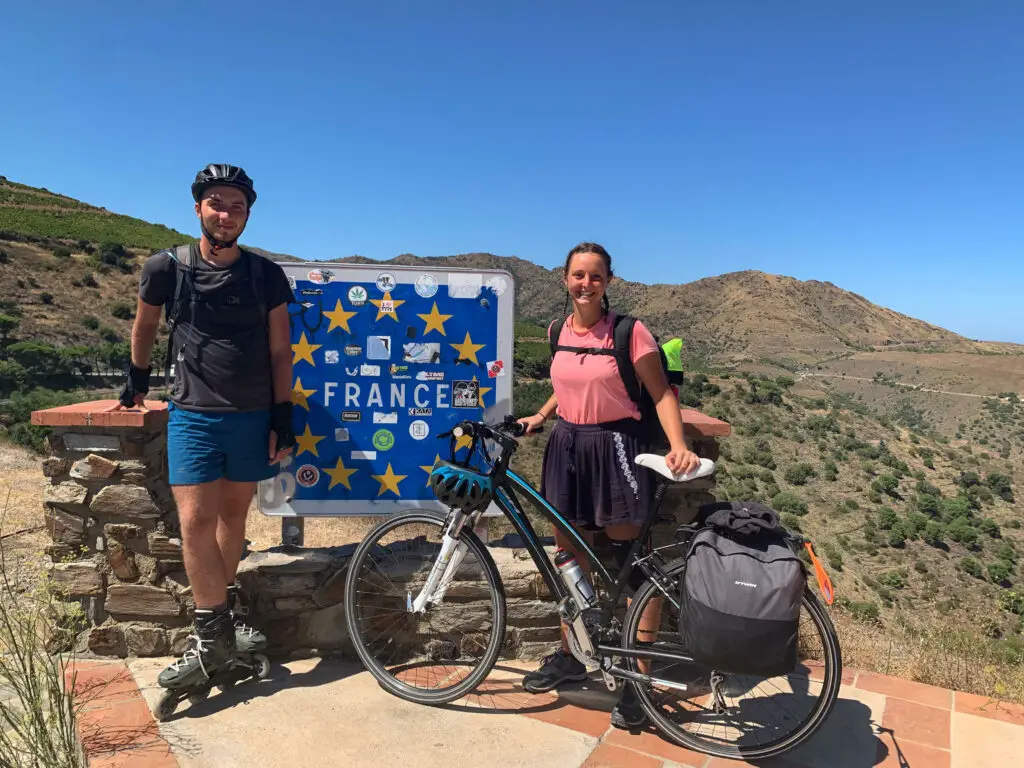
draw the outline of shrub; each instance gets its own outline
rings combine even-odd
[[[849,604],[850,612],[854,619],[866,623],[877,623],[879,616],[879,608],[877,604],[873,602],[854,601]]]
[[[942,493],[940,489],[922,478],[916,483],[915,490],[920,494],[926,494],[935,497],[936,499],[942,497]]]
[[[134,316],[134,310],[131,305],[123,302],[117,302],[111,306],[110,313],[113,317],[125,320],[131,320]]]
[[[1018,557],[1012,542],[1008,541],[1002,541],[996,548],[995,553],[998,558],[1012,563],[1016,563]]]
[[[977,543],[979,536],[978,532],[966,518],[956,518],[947,528],[947,534],[952,541],[959,543],[969,548],[974,547]]]
[[[835,462],[830,459],[825,459],[823,462],[823,476],[826,481],[831,482],[835,482],[838,477],[838,468]]]
[[[1014,498],[1011,479],[1007,475],[998,473],[989,473],[985,479],[985,483],[991,491],[1005,501],[1013,504]]]
[[[1012,572],[1011,566],[1002,560],[988,565],[987,569],[988,577],[993,583],[1002,584],[1007,582]]]
[[[72,251],[68,247],[64,246],[59,246],[54,248],[52,252],[55,258],[62,260],[70,259],[72,255]]]
[[[879,583],[884,586],[893,589],[903,589],[906,585],[906,579],[904,575],[897,571],[889,571],[881,575],[878,580]]]
[[[782,525],[787,529],[792,531],[801,532],[802,530],[800,523],[799,518],[789,513],[785,513],[781,515]]]
[[[920,560],[915,560],[913,567],[915,571],[921,574],[926,574],[928,571],[926,564]]]
[[[781,514],[788,513],[798,516],[805,516],[808,512],[807,504],[794,493],[789,491],[783,491],[772,497],[772,505],[775,510]]]
[[[989,518],[985,518],[980,521],[978,526],[982,532],[993,538],[1001,538],[1001,532],[1000,527],[997,522]]]
[[[972,577],[980,579],[983,577],[983,570],[981,565],[975,558],[968,556],[960,560],[959,568]]]
[[[939,510],[944,521],[948,522],[956,518],[969,518],[972,514],[970,502],[965,496],[957,496],[957,497],[942,499],[939,503]]]
[[[937,517],[939,514],[939,501],[936,497],[929,494],[922,494],[916,498],[916,506],[919,511],[931,517]]]
[[[891,475],[887,474],[878,477],[871,483],[871,488],[877,491],[891,496],[896,494],[899,484],[898,479]]]
[[[42,303],[46,305],[52,305],[53,299],[53,294],[46,292],[44,292],[39,295],[39,297]]]
[[[790,465],[784,473],[784,477],[787,482],[793,485],[805,485],[809,479],[816,476],[816,473],[811,465],[803,462]]]
[[[86,315],[81,318],[82,325],[88,329],[95,330],[99,328],[99,322],[97,318],[91,315]]]
[[[929,545],[935,547],[941,546],[944,542],[945,530],[941,524],[931,519],[926,526],[923,535],[923,540]]]
[[[898,523],[899,519],[895,511],[891,507],[885,506],[878,511],[878,527],[883,530],[890,530]]]
[[[906,537],[906,533],[902,525],[898,524],[888,531],[887,542],[890,547],[900,549],[905,546]]]
[[[82,279],[82,284],[87,287],[94,288],[98,288],[98,284],[94,277],[91,273],[87,273]]]

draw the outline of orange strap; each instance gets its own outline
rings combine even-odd
[[[813,563],[818,584],[827,604],[832,606],[834,598],[834,591],[830,580],[825,570],[820,561],[817,557],[810,542],[805,542],[805,546]]]

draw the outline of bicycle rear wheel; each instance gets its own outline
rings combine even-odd
[[[803,597],[798,640],[798,664],[790,674],[771,678],[716,672],[690,660],[652,661],[648,674],[668,683],[685,686],[686,691],[663,683],[636,684],[636,691],[645,711],[659,730],[673,742],[693,750],[724,758],[741,758],[750,761],[776,757],[794,749],[811,736],[829,716],[838,695],[842,668],[841,652],[833,625],[819,599],[807,588]],[[679,630],[679,613],[675,605],[663,598],[660,628],[650,647],[687,657]],[[637,592],[625,618],[622,639],[626,649],[648,644],[637,642],[640,618],[653,599],[663,596],[650,580]],[[676,595],[686,562],[680,559],[669,564],[665,570],[673,586],[670,594]],[[626,659],[631,671],[639,671],[637,659]]]
[[[424,704],[440,704],[455,701],[473,690],[487,675],[497,660],[505,634],[506,608],[504,591],[496,565],[479,538],[471,530],[463,529],[459,540],[467,549],[463,560],[438,603],[428,602],[421,613],[413,613],[409,607],[422,590],[431,569],[439,555],[446,522],[442,514],[424,510],[398,513],[373,528],[353,554],[346,580],[346,624],[354,647],[365,667],[386,690],[403,699]]]

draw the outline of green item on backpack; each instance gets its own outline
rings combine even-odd
[[[683,372],[682,357],[683,342],[681,338],[673,338],[662,345],[662,349],[665,354],[669,371]]]

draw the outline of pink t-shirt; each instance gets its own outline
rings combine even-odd
[[[621,378],[614,356],[575,354],[571,352],[556,352],[551,368],[552,385],[557,399],[557,413],[562,419],[575,424],[595,424],[615,421],[626,418],[640,419],[639,409],[629,397]],[[592,328],[582,333],[574,332],[571,314],[564,324],[558,343],[565,346],[613,349],[614,345],[613,328],[615,313],[610,312]],[[657,343],[647,328],[639,320],[635,323],[631,339],[630,354],[634,363],[646,355],[657,351]]]

